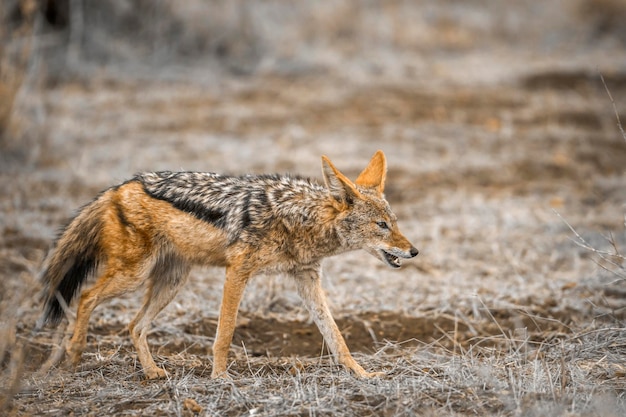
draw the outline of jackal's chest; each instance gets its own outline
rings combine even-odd
[[[286,233],[284,230],[280,232],[275,232],[262,236],[258,236],[254,239],[247,242],[243,240],[237,245],[245,255],[252,267],[260,273],[288,273],[304,269],[318,267],[323,259],[339,252],[336,240],[320,237],[308,231],[302,231],[302,233]]]

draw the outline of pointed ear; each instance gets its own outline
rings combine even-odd
[[[368,165],[359,175],[355,182],[358,185],[367,188],[372,188],[376,190],[379,195],[383,194],[384,190],[387,168],[385,154],[379,149],[373,156]]]
[[[322,156],[322,170],[325,183],[331,194],[338,202],[345,203],[350,205],[354,199],[360,196],[359,192],[351,181],[336,168],[326,156]]]

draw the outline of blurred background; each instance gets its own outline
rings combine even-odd
[[[120,82],[198,83],[219,98],[219,87],[234,79],[239,83],[257,82],[271,76],[283,80],[311,77],[331,84],[398,83],[427,90],[444,86],[491,85],[526,79],[529,88],[544,85],[575,87],[603,73],[608,77],[616,73],[622,74],[626,41],[626,7],[621,0],[552,0],[539,3],[526,1],[504,4],[496,0],[336,1],[318,3],[279,1],[209,1],[51,0],[4,0],[0,6],[2,21],[0,32],[0,127],[4,164],[34,151],[30,146],[13,143],[33,134],[41,140],[41,132],[27,133],[28,129],[41,128],[52,116],[43,101],[48,88],[67,82],[93,83]],[[624,81],[621,75],[611,87],[621,87]],[[107,90],[104,85],[94,90]]]

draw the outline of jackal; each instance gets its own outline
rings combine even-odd
[[[70,361],[76,366],[85,347],[89,317],[96,306],[109,299],[134,290],[147,283],[145,302],[129,325],[130,334],[146,377],[152,379],[166,376],[166,372],[155,364],[146,339],[151,321],[173,298],[186,279],[192,264],[225,266],[226,275],[213,351],[212,377],[227,376],[228,353],[235,328],[237,313],[245,286],[252,276],[262,273],[286,273],[295,279],[297,290],[337,362],[361,378],[379,375],[365,371],[352,357],[328,307],[320,278],[321,260],[326,257],[351,250],[364,249],[392,268],[401,267],[400,258],[414,258],[419,252],[399,231],[396,218],[383,194],[386,175],[386,160],[382,151],[377,151],[354,183],[336,168],[327,157],[321,156],[324,186],[305,178],[274,175],[227,176],[200,172],[155,172],[141,173],[121,184],[108,189],[82,208],[61,234],[46,262],[42,276],[45,304],[42,322],[57,325],[64,316],[64,309],[80,291],[80,287],[90,275],[98,275],[94,285],[80,294],[73,335],[66,348]]]

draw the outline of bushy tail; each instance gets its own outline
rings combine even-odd
[[[73,299],[78,293],[82,284],[96,269],[102,259],[102,252],[100,248],[100,238],[103,222],[103,196],[102,196],[82,208],[78,215],[73,219],[63,231],[57,241],[54,249],[49,257],[42,273],[41,278],[44,288],[43,296],[45,305],[41,325],[49,324],[54,326],[58,325],[64,315],[64,308],[60,300],[64,300],[65,305],[69,305]]]

